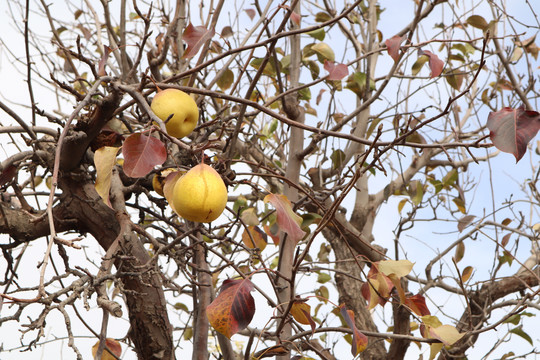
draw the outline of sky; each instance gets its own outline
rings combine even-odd
[[[530,176],[531,166],[537,166],[539,157],[530,151],[521,162],[516,165],[514,157],[509,154],[503,154],[486,166],[479,167],[471,166],[471,170],[478,180],[486,184],[477,190],[468,211],[476,214],[491,213],[491,199],[494,195],[496,204],[502,203],[512,195],[517,196],[521,191],[515,179]],[[10,20],[8,4],[0,1],[0,12],[6,21],[0,22],[0,39],[4,42],[0,46],[0,98],[18,108],[21,114],[28,116],[28,110],[15,105],[28,103],[28,91],[20,66],[14,67],[10,61],[9,50],[19,57],[24,57],[23,39],[15,30],[15,25]],[[459,237],[455,223],[436,222],[436,230],[432,221],[417,225],[419,229],[424,229],[425,237],[406,236],[401,239],[403,248],[429,250],[426,254],[408,254],[416,259],[415,270],[420,271],[425,265],[439,250]],[[65,336],[62,325],[64,320],[60,312],[53,312],[47,320],[45,339],[50,342],[33,353],[20,353],[16,351],[0,354],[0,359],[35,359],[39,357],[47,360],[51,353],[64,355],[66,359],[72,358],[73,352],[67,347],[65,340],[55,340],[55,336]],[[394,233],[396,221],[400,216],[396,206],[400,199],[393,198],[381,209],[375,228],[375,234],[378,243],[390,249],[394,247]],[[379,26],[384,30],[383,38],[388,38],[409,21],[412,10],[400,3],[388,0],[380,2],[385,11]],[[490,268],[493,259],[485,254],[490,241],[488,236],[477,241],[468,241],[466,255],[460,264],[474,264],[475,268]],[[21,335],[16,332],[17,327],[6,324],[0,328],[0,338],[5,349],[14,349],[19,342]],[[24,270],[19,280],[21,284],[34,284],[38,275],[34,260],[20,265]],[[524,1],[513,1],[509,6],[511,12],[517,16],[532,16]],[[82,316],[98,330],[101,322],[101,311],[92,304],[92,310]],[[108,334],[113,337],[123,337],[130,324],[126,321],[116,322]],[[25,257],[32,260],[42,255],[46,240],[33,241],[28,250],[36,256]],[[87,340],[80,338],[84,358],[90,358],[90,348],[96,340],[88,331]],[[48,95],[46,89],[39,89],[38,103],[48,105],[56,103],[57,99]],[[537,210],[531,212],[526,205],[517,207],[525,213],[528,221],[540,223]],[[93,239],[89,238],[83,241],[87,251],[97,258],[102,254],[93,245]],[[471,358],[478,358],[486,352],[482,338],[471,352]],[[435,296],[434,301],[438,304],[442,303],[447,312],[456,298],[442,298]],[[265,302],[260,295],[254,295],[260,305],[258,314],[266,314],[272,309],[264,307]],[[48,29],[48,24],[32,12],[31,19],[33,25],[39,22],[39,28]],[[54,2],[50,9],[55,13],[61,14],[66,10],[62,2]],[[0,159],[8,156],[12,150],[8,144],[0,144]],[[308,292],[312,290],[313,284],[303,280],[298,290]],[[512,350],[520,340],[514,340],[507,346],[502,346],[496,353]],[[265,325],[266,316],[260,316],[255,319],[252,325],[261,328]],[[84,255],[70,250],[70,258],[85,260]],[[524,257],[528,256],[528,244],[522,244],[520,252]],[[0,113],[0,121],[4,126],[12,120]],[[381,57],[380,68],[384,68],[385,62],[390,64],[388,57]],[[517,269],[515,264],[512,268],[504,269],[503,274],[510,274]],[[499,222],[508,214],[503,212],[494,216]],[[407,359],[418,359],[418,352],[412,351]],[[47,39],[50,35],[47,29],[40,35]],[[487,113],[477,115],[481,121],[486,119]],[[17,12],[17,26],[23,25]],[[189,354],[191,350],[188,344],[183,354]],[[124,358],[133,359],[133,353],[127,353]],[[39,8],[35,2],[31,2],[33,9]],[[534,318],[526,324],[534,326]],[[174,321],[175,313],[171,312],[171,320]],[[522,340],[523,348],[529,345]],[[372,185],[376,188],[378,182],[374,181]],[[51,268],[47,276],[53,276]],[[236,16],[230,9],[230,16]],[[57,264],[61,263],[56,255]],[[3,309],[10,308],[5,304]],[[45,68],[42,75],[46,76]],[[69,314],[75,319],[74,313]],[[384,184],[384,178],[379,183]],[[487,181],[491,176],[492,182]],[[537,333],[534,340],[538,340]]]

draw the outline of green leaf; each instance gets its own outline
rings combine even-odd
[[[343,165],[343,160],[344,162],[346,156],[344,152],[342,150],[338,149],[333,151],[330,157],[332,161],[332,166],[334,170],[337,169],[341,168]]]
[[[234,74],[231,69],[226,69],[221,75],[217,81],[217,84],[222,91],[224,91],[228,89],[233,84],[234,80]]]
[[[322,286],[315,290],[315,295],[319,296],[324,303],[328,303],[327,302],[329,298],[329,291],[327,287],[326,286]]]
[[[321,29],[314,30],[306,33],[308,35],[320,41],[323,41],[325,37],[325,31],[322,27]]]
[[[326,12],[320,12],[315,15],[315,21],[320,23],[328,21],[333,18]]]
[[[459,51],[464,55],[467,57],[475,52],[476,50],[473,46],[468,43],[457,43],[452,46],[451,49],[454,49]]]
[[[533,345],[533,341],[531,337],[526,333],[523,331],[521,327],[518,327],[511,330],[509,332],[517,335],[521,337],[531,344],[532,347]]]
[[[317,53],[320,62],[323,63],[325,59],[331,61],[335,61],[335,56],[334,52],[331,47],[327,44],[323,42],[321,42],[312,46],[311,49]]]
[[[486,30],[488,27],[489,26],[487,22],[482,16],[477,15],[473,15],[468,18],[467,18],[466,22],[470,25],[474,27],[482,30]]]
[[[304,100],[308,101],[311,100],[311,92],[309,86],[298,91],[299,96],[299,100]],[[300,85],[302,85],[301,83]]]
[[[331,276],[329,274],[325,273],[319,273],[317,280],[317,282],[321,283],[325,283],[331,280]]]
[[[412,69],[412,75],[417,75],[420,71],[425,63],[429,60],[429,57],[425,55],[421,55],[413,65],[411,71]]]
[[[263,69],[263,74],[273,77],[275,77],[277,74],[272,61],[268,61],[265,66],[264,71]],[[255,59],[251,61],[250,65],[254,67],[255,69],[259,70],[262,64],[265,60],[264,58],[255,58]]]
[[[443,186],[446,188],[448,188],[454,185],[458,178],[458,172],[456,169],[452,169],[443,177],[442,182]]]
[[[372,134],[377,126],[382,120],[382,118],[375,118],[377,119],[373,119],[368,128],[366,134],[366,138],[369,138]]]
[[[448,84],[454,89],[459,91],[463,82],[464,78],[463,74],[459,73],[458,71],[452,70],[446,73],[445,77]]]

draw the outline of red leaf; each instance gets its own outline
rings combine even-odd
[[[146,176],[149,172],[153,170],[156,165],[160,165],[164,163],[167,157],[166,147],[159,139],[139,133],[136,133],[129,136],[124,142],[122,149],[124,157],[124,172],[130,177],[141,177]]]
[[[327,76],[327,80],[341,80],[349,74],[348,69],[348,67],[344,64],[338,63],[331,61],[325,60],[324,63],[324,69],[328,71],[329,75]]]
[[[122,355],[122,349],[121,345],[117,340],[110,338],[106,338],[105,341],[105,346],[107,347],[103,349],[103,351],[101,357],[101,359],[105,360],[106,359],[112,359],[114,358],[111,354],[106,348],[111,350],[113,354],[119,357]],[[93,359],[96,355],[100,342],[98,339],[98,341],[92,348]]]
[[[256,13],[254,9],[246,9],[244,10],[246,13],[250,18],[252,21],[254,18]]]
[[[301,16],[297,13],[294,11],[293,10],[290,16],[290,20],[294,22],[296,25],[300,26]],[[278,5],[279,7],[290,11],[290,6],[286,5]]]
[[[431,72],[431,78],[433,78],[439,76],[442,72],[443,66],[444,68],[444,62],[438,58],[438,56],[427,50],[421,50],[420,48],[419,53],[421,55],[425,55],[429,57],[429,65]]]
[[[250,293],[253,289],[253,285],[249,279],[239,279],[235,280],[229,279],[224,281],[220,293],[206,309],[207,316],[211,325],[219,332],[229,338],[236,333],[246,328],[253,318],[255,311],[255,305],[254,300]]]
[[[528,111],[522,106],[516,109],[506,107],[496,112],[491,112],[488,117],[487,123],[487,127],[490,131],[490,137],[495,147],[501,151],[511,153],[515,156],[517,162],[522,158],[526,151],[527,145],[536,135],[540,127],[540,113],[533,111]]]
[[[202,26],[194,26],[190,23],[184,31],[183,36],[183,40],[187,43],[188,47],[184,53],[183,58],[191,58],[196,55],[200,48],[206,41],[211,39],[214,34],[214,29],[209,30]]]
[[[396,63],[399,60],[400,54],[399,55],[400,46],[405,37],[399,36],[400,35],[396,35],[391,38],[386,40],[385,43],[386,44],[388,53],[393,59]]]
[[[368,309],[373,309],[377,304],[384,306],[388,300],[391,291],[394,287],[394,284],[390,278],[378,270],[378,262],[372,264],[367,276],[367,280],[361,287],[361,295],[368,301]]]
[[[354,319],[354,314],[352,310],[347,310],[344,304],[341,304],[339,307],[342,316],[349,327],[353,332],[353,340],[352,345],[351,352],[353,356],[357,356],[360,352],[364,351],[367,346],[368,340],[366,336],[358,330],[355,324]]]
[[[108,58],[112,50],[110,47],[105,45],[104,48],[104,52],[98,64],[98,75],[101,76],[106,76],[107,74],[105,70],[105,66]]]
[[[264,202],[270,202],[276,210],[277,214],[277,222],[280,229],[288,234],[290,238],[295,244],[304,237],[305,233],[301,228],[302,218],[293,212],[291,203],[285,195],[277,195],[271,193],[264,198]]]
[[[430,315],[430,312],[426,304],[425,299],[422,295],[418,294],[416,295],[410,296],[406,298],[405,304],[414,312],[418,315],[421,316]]]

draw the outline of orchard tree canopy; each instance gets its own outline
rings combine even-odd
[[[174,359],[394,359],[537,358],[540,272],[540,140],[538,35],[540,24],[534,1],[471,0],[242,1],[222,0],[88,0],[80,1],[10,0],[1,3],[0,168],[0,337],[3,360],[48,352],[66,358]]]

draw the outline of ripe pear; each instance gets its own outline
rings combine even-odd
[[[211,167],[205,164],[199,164],[190,170],[178,180],[174,186],[172,200],[175,211],[182,217],[191,221],[208,223],[218,218],[225,208],[227,201],[227,189],[220,175]]]
[[[196,127],[199,115],[199,111],[195,102],[188,94],[180,90],[172,88],[160,91],[154,96],[151,104],[151,108],[155,115],[163,121],[167,121],[165,125],[169,135],[179,138],[189,135]]]

